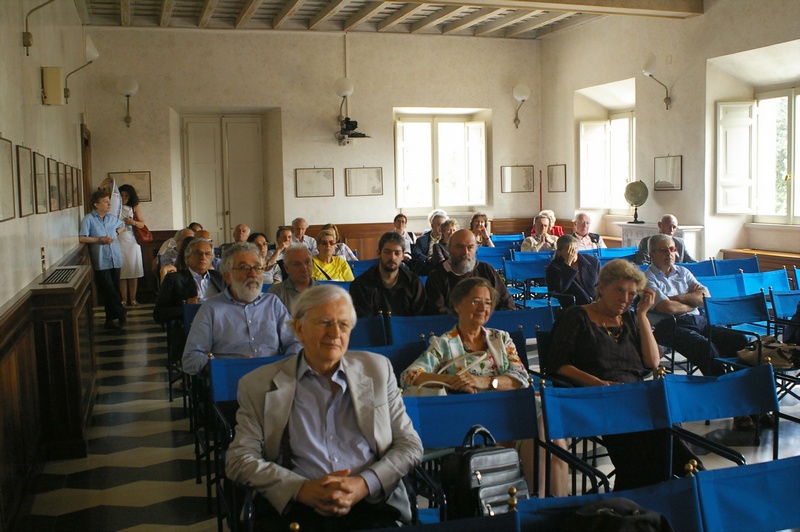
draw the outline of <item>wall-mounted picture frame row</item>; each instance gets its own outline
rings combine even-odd
[[[20,218],[36,214],[42,214],[78,206],[83,204],[82,182],[82,170],[45,156],[25,146],[17,145],[15,150],[11,140],[0,137],[0,222],[15,218],[18,212]]]
[[[300,198],[323,197],[331,197],[335,196],[334,181],[334,168],[295,168],[296,197]],[[345,190],[346,196],[380,196],[384,194],[383,184],[382,167],[363,167],[359,168],[345,168]]]

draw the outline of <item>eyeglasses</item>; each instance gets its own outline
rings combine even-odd
[[[656,251],[660,253],[674,253],[678,250],[677,249],[675,246],[667,247],[658,248]]]
[[[204,252],[199,250],[196,250],[192,252],[193,255],[199,257],[206,257],[208,258],[213,257],[213,252],[209,251],[208,252]]]
[[[480,305],[482,305],[486,307],[492,307],[493,303],[494,302],[490,299],[474,298],[469,300],[471,304],[473,307],[477,307]]]
[[[249,275],[250,271],[254,271],[258,274],[262,274],[266,268],[260,265],[253,266],[245,265],[241,265],[239,266],[231,268],[238,271],[244,275]]]

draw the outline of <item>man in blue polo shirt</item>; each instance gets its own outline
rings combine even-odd
[[[109,194],[104,190],[97,190],[89,198],[95,209],[81,220],[79,235],[79,242],[89,244],[91,258],[96,286],[105,306],[106,319],[105,329],[120,330],[125,326],[127,310],[122,306],[122,298],[119,290],[120,282],[120,271],[122,264],[122,256],[117,237],[125,226],[119,218],[110,213],[111,205]],[[116,318],[119,324],[113,323]]]

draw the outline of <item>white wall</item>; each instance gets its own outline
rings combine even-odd
[[[391,220],[395,213],[393,107],[479,107],[493,109],[491,167],[494,206],[488,210],[493,217],[528,216],[539,206],[534,194],[501,195],[498,175],[502,164],[533,164],[540,168],[539,141],[538,41],[352,33],[347,36],[348,74],[356,86],[349,103],[349,114],[372,139],[355,140],[349,147],[339,147],[334,137],[340,100],[333,90],[333,82],[344,75],[344,37],[340,34],[275,32],[156,30],[92,28],[88,29],[102,55],[91,75],[93,89],[87,121],[94,137],[94,172],[97,182],[109,171],[144,169],[152,171],[155,202],[143,205],[151,229],[174,228],[181,217],[172,198],[177,177],[170,156],[178,148],[169,136],[170,109],[260,109],[271,116],[267,126],[269,220],[276,225],[304,215],[311,223],[352,223]],[[334,167],[335,198],[295,199],[294,172],[295,167]],[[345,197],[344,168],[361,166],[382,166],[384,173],[384,195],[380,197]],[[133,122],[129,130],[123,124],[124,99],[113,91],[118,76],[135,75],[141,88],[131,100]],[[522,107],[520,130],[514,129],[513,85],[523,82],[532,86],[532,98]],[[274,194],[277,180],[283,193]]]
[[[43,106],[41,102],[41,66],[64,67],[64,75],[84,64],[84,36],[72,2],[55,2],[31,15],[29,25],[34,40],[29,57],[25,55],[22,38],[26,13],[43,2],[39,0],[3,0],[0,4],[0,135],[14,143],[14,159],[16,163],[16,145],[22,145],[42,154],[77,168],[81,168],[80,135],[80,114],[84,109],[86,89],[86,73],[91,66],[70,77],[71,98],[66,106]],[[52,213],[37,214],[0,223],[0,270],[3,274],[0,284],[0,305],[6,302],[41,273],[40,248],[44,247],[48,267],[77,245],[78,222],[82,213],[80,206]],[[12,190],[0,189],[0,194],[14,194]]]

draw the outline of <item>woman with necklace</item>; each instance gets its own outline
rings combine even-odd
[[[598,277],[597,300],[591,303],[566,309],[553,327],[551,348],[552,358],[547,371],[556,373],[582,386],[604,386],[642,381],[644,376],[659,365],[660,354],[647,314],[654,304],[654,291],[645,287],[634,315],[629,310],[637,293],[646,285],[645,277],[635,264],[621,259],[609,261],[601,270]],[[615,490],[629,489],[656,483],[662,481],[670,442],[666,431],[651,431],[602,437],[616,468]],[[673,449],[673,473],[682,476],[684,465],[691,459],[697,459],[682,442],[676,439]]]

